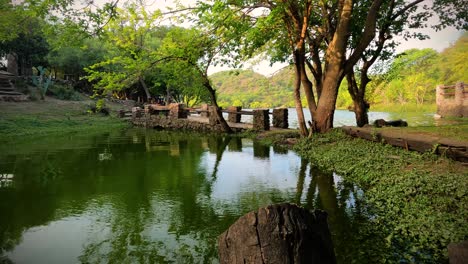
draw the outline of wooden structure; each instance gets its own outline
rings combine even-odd
[[[271,205],[265,208],[261,208],[257,211],[248,213],[240,218],[222,234],[218,237],[218,250],[220,263],[227,264],[262,263],[262,264],[285,263],[318,263],[327,264],[336,263],[331,237],[328,227],[327,220],[327,213],[317,210],[313,212],[297,206],[293,204],[280,204],[278,205]]]
[[[455,85],[445,86],[441,85],[437,86],[436,90],[436,94],[437,114],[441,117],[468,117],[468,90],[464,89],[466,85],[462,82],[460,82]]]

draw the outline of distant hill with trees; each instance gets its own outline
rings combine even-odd
[[[292,99],[292,85],[293,75],[286,69],[281,71],[269,78],[251,70],[234,70],[219,72],[210,76],[213,85],[218,90],[219,102],[222,106],[227,106],[232,105],[241,106],[245,108],[252,108],[273,107],[286,106],[291,107],[295,105]]]
[[[410,104],[419,106],[435,103],[435,87],[439,84],[454,84],[461,81],[468,82],[468,36],[466,32],[452,45],[439,53],[432,49],[411,49],[397,55],[392,61],[380,63],[380,70],[376,73],[370,75],[372,80],[369,84],[367,99],[371,104],[371,109],[377,107],[387,107],[393,105]],[[234,70],[219,72],[209,76],[217,90],[221,106],[237,105],[246,108],[271,107],[294,107],[294,102],[292,98],[293,90],[294,70],[289,66],[268,77],[257,73],[251,70]],[[346,79],[340,87],[337,103],[338,108],[346,109],[353,104],[347,89]]]

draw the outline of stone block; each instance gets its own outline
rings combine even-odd
[[[258,131],[265,131],[270,130],[269,111],[268,109],[257,109],[253,110],[253,130]]]
[[[280,128],[284,128],[284,129],[288,128],[289,124],[288,123],[288,109],[286,108],[275,108],[277,109],[273,109],[273,127]]]
[[[240,123],[241,121],[241,114],[237,112],[240,112],[242,108],[243,107],[237,106],[231,106],[227,108],[228,114],[228,122],[236,123]]]
[[[143,110],[139,107],[133,107],[132,110],[132,118],[141,118],[143,115]]]
[[[203,104],[202,103],[201,108],[200,110],[203,112],[200,112],[200,116],[203,117],[209,117],[209,108],[208,104]]]
[[[173,119],[186,118],[187,118],[187,111],[185,108],[184,104],[174,103],[173,103],[168,106],[169,110],[169,117]]]

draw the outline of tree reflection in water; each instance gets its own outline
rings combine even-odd
[[[323,173],[291,152],[266,146],[253,141],[227,137],[205,136],[137,130],[119,132],[85,137],[57,139],[41,147],[31,146],[31,150],[26,146],[4,151],[0,160],[0,172],[14,174],[13,183],[7,188],[0,188],[0,261],[14,260],[27,263],[72,262],[80,261],[87,263],[105,262],[152,263],[170,262],[187,263],[209,263],[217,261],[216,238],[241,215],[271,203],[294,202],[308,208],[320,208],[327,211],[338,259],[342,263],[349,263],[350,258],[358,260],[378,256],[361,247],[376,244],[368,219],[368,212],[362,203],[363,195],[359,188],[342,180],[332,173]],[[111,159],[98,159],[103,152],[113,155]]]
[[[313,209],[316,208],[324,210],[328,213],[328,219],[338,263],[373,263],[380,262],[385,259],[384,255],[386,247],[384,237],[372,222],[373,216],[366,207],[364,193],[359,187],[352,183],[344,181],[341,177],[332,172],[327,172],[321,171],[306,160],[302,159],[297,184],[297,193],[295,198],[295,202],[307,208]],[[307,177],[310,177],[310,183],[308,187],[304,186]],[[307,191],[304,199],[301,198],[306,187]]]

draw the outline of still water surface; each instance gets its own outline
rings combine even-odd
[[[367,223],[369,218],[362,203],[365,195],[359,188],[332,173],[321,172],[292,152],[261,145],[249,139],[193,135],[133,129],[95,135],[69,135],[65,137],[47,137],[0,146],[0,171],[1,177],[0,198],[0,263],[128,263],[217,263],[216,238],[240,216],[250,211],[272,203],[293,202],[309,208],[321,208],[327,211],[339,262],[345,263],[361,254],[367,258],[372,255],[372,248],[361,247],[361,227]],[[363,238],[372,245],[372,239]]]
[[[396,120],[401,119],[407,121],[409,126],[425,126],[442,125],[447,122],[451,122],[444,119],[434,119],[434,113],[425,113],[403,112],[396,113],[388,112],[380,112],[370,111],[369,113],[368,111],[369,121],[371,125],[375,120],[379,119],[390,120]],[[334,116],[334,127],[347,126],[356,126],[356,121],[354,112],[346,110],[336,110]],[[288,108],[288,119],[290,128],[298,128],[297,113],[295,108]],[[243,115],[241,118],[241,122],[252,123],[252,116]],[[306,122],[312,119],[308,109],[304,109],[304,114]],[[272,121],[270,117],[270,119],[270,124]],[[225,114],[225,115],[227,119],[227,114]]]

